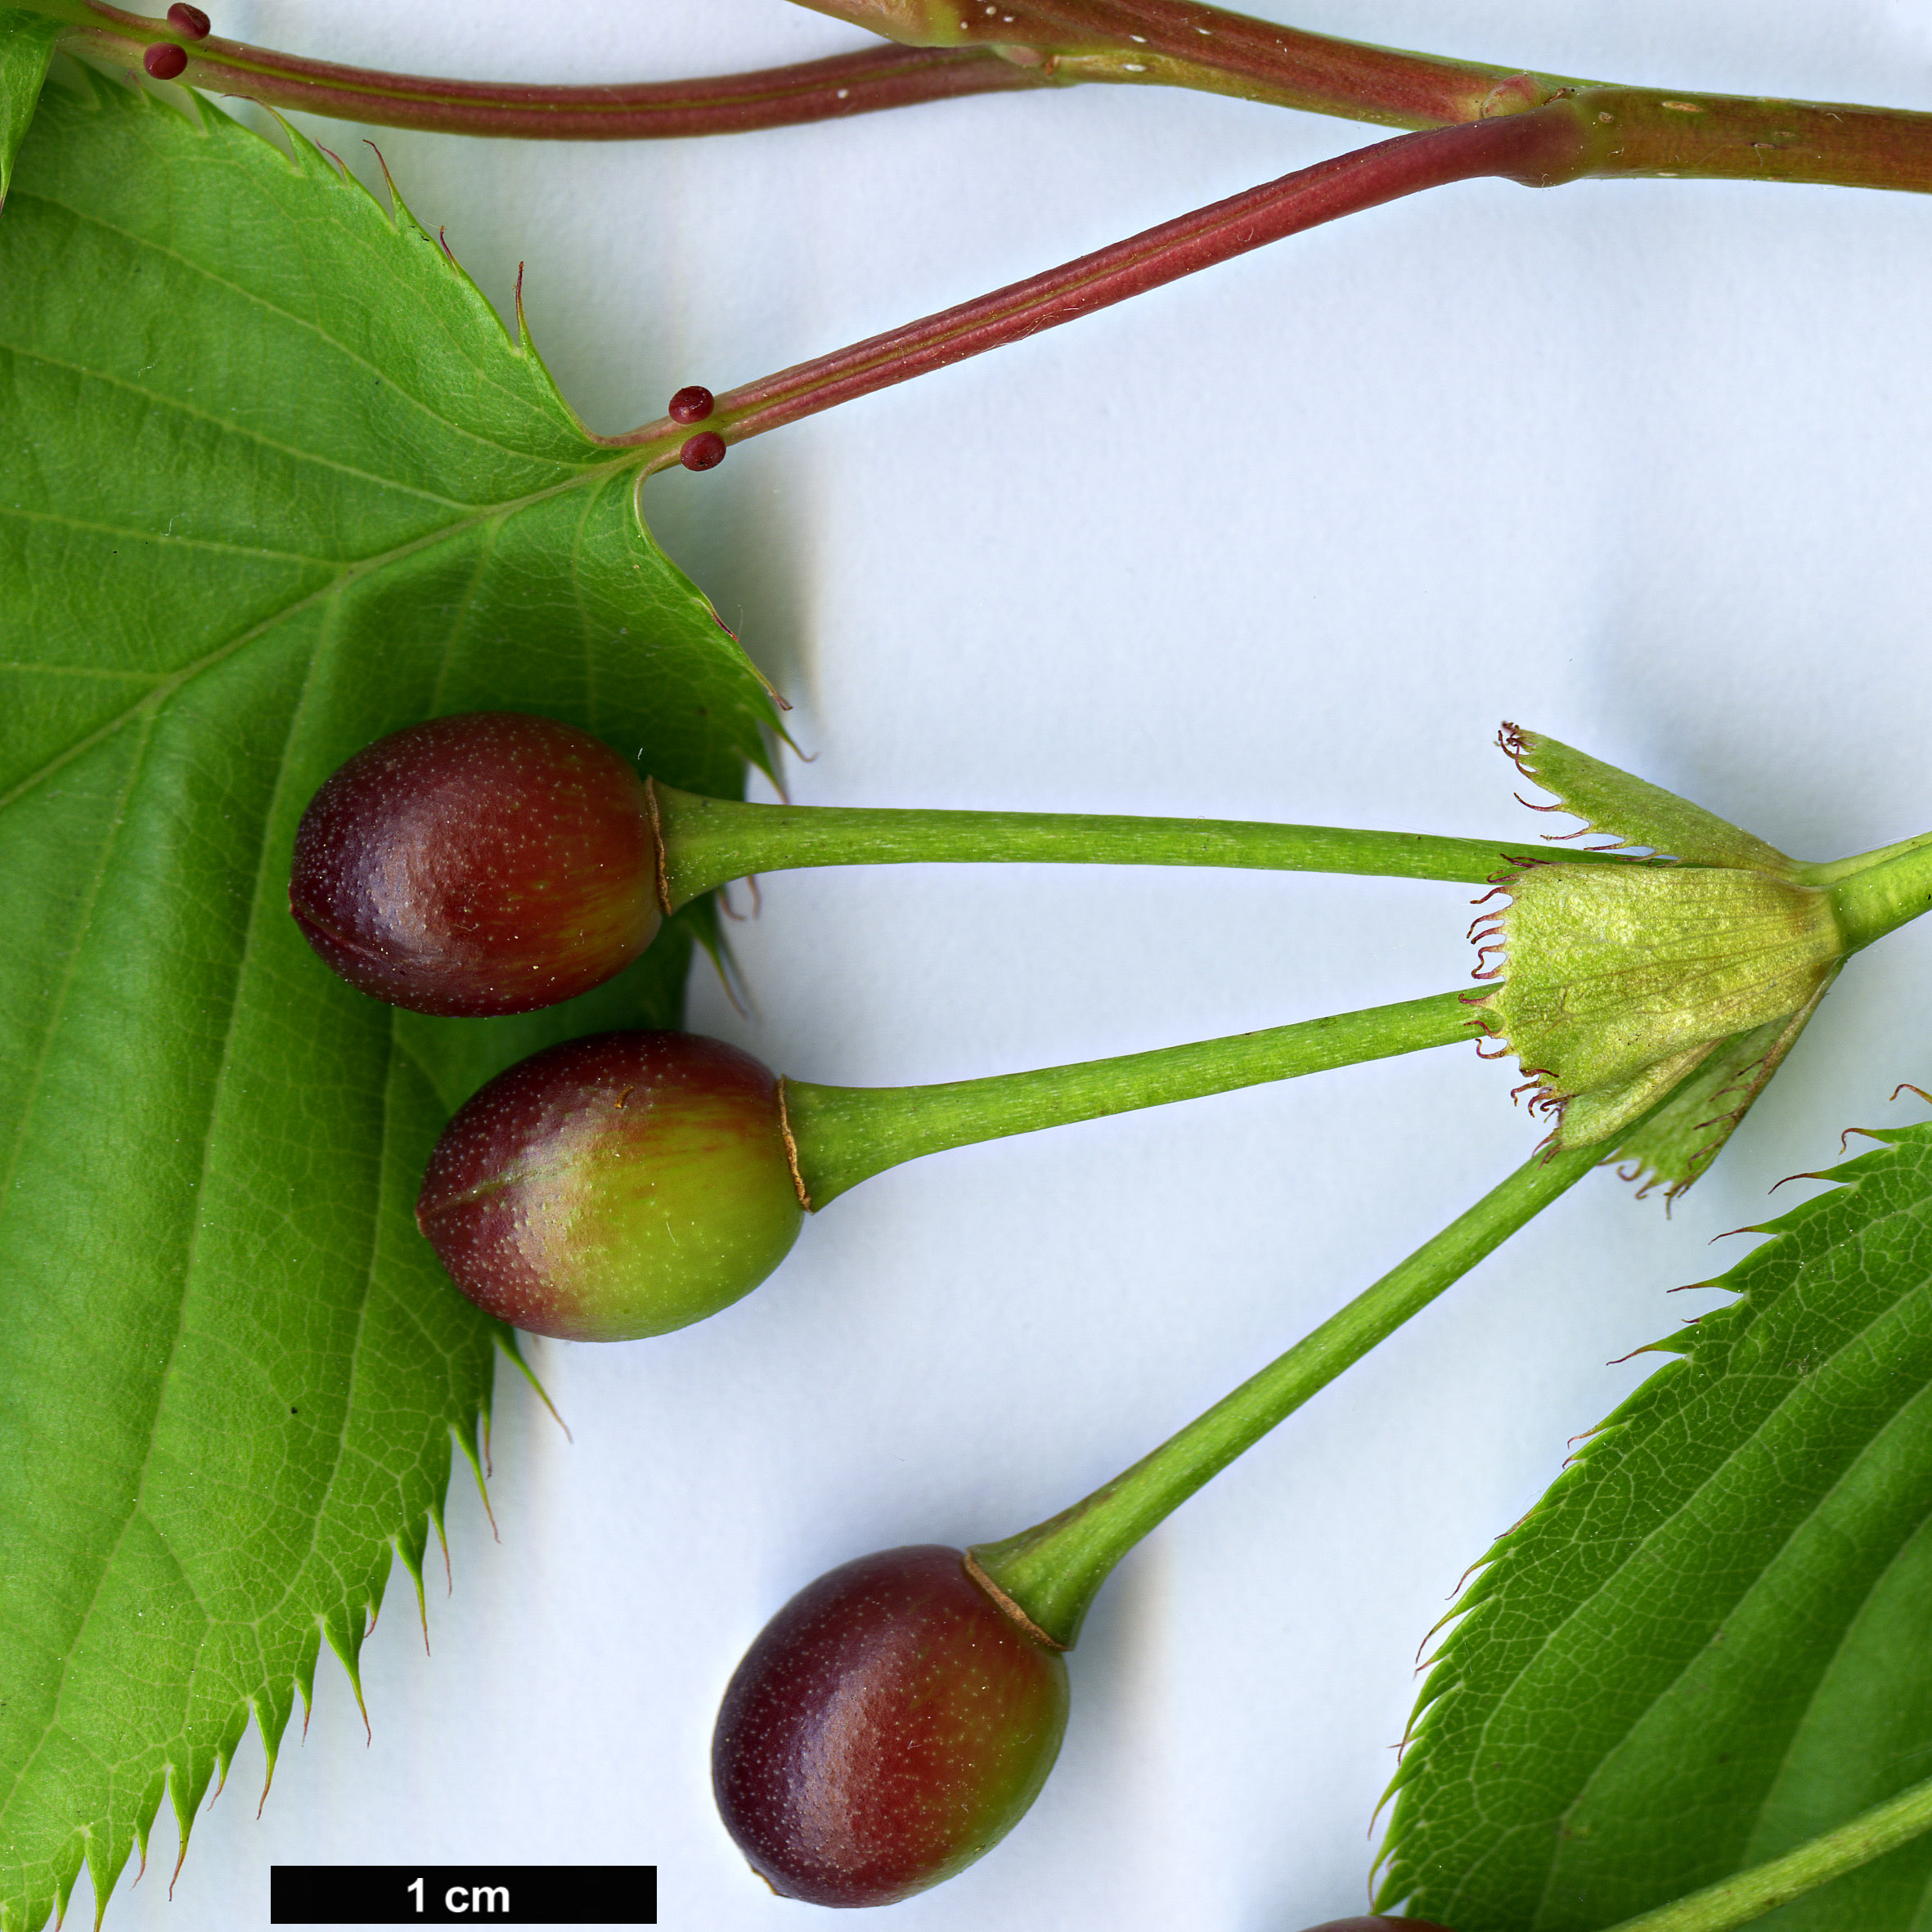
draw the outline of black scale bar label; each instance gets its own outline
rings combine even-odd
[[[275,1866],[271,1868],[270,1922],[277,1925],[421,1925],[651,1926],[657,1925],[657,1867],[654,1866]]]

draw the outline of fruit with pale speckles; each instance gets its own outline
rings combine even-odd
[[[777,1266],[795,1240],[804,1213],[788,1147],[778,1081],[759,1061],[726,1044],[696,1035],[640,1030],[593,1036],[533,1054],[487,1084],[452,1117],[432,1154],[416,1210],[418,1225],[461,1291],[485,1310],[523,1329],[571,1340],[609,1341],[662,1333],[712,1314],[750,1291]]]
[[[781,1895],[831,1907],[891,1904],[953,1876],[1004,1837],[1040,1790],[1058,1750],[1068,1709],[1067,1673],[1061,1654],[1036,1640],[971,1577],[959,1550],[927,1544],[877,1552],[831,1570],[785,1604],[753,1642],[726,1692],[712,1741],[713,1786],[723,1822],[755,1870]]]
[[[517,713],[483,712],[436,719],[396,732],[356,753],[320,788],[296,833],[290,890],[290,910],[317,953],[354,987],[385,1002],[426,1013],[476,1018],[534,1010],[588,991],[630,964],[649,944],[660,924],[656,838],[646,786],[629,762],[586,731],[554,720]]]

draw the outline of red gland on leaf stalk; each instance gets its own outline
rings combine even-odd
[[[685,440],[680,448],[679,461],[686,470],[700,472],[714,468],[724,460],[728,447],[723,437],[714,431],[700,431]]]
[[[483,1087],[454,1116],[432,1153],[416,1211],[417,1224],[461,1290],[484,1310],[526,1331],[576,1341],[611,1341],[667,1332],[717,1312],[759,1285],[791,1249],[805,1211],[776,1076],[749,1054],[699,1035],[642,1031],[602,1034],[555,1046],[519,1063]]]
[[[438,718],[394,733],[355,754],[323,784],[305,811],[296,835],[290,889],[290,910],[320,957],[357,990],[416,1012],[482,1018],[537,1009],[591,990],[632,962],[654,938],[661,920],[655,829],[648,789],[629,762],[584,730],[547,718],[505,712]]]
[[[1037,1796],[1058,1754],[1069,1708],[1067,1669],[1058,1647],[1040,1639],[970,1571],[964,1552],[941,1545],[920,1545],[878,1552],[842,1565],[805,1588],[772,1618],[745,1656],[724,1695],[712,1746],[714,1791],[724,1824],[753,1867],[781,1896],[836,1907],[892,1904],[953,1876],[1004,1837]]]

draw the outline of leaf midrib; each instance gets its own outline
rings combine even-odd
[[[0,1815],[3,1817],[57,1726],[58,1714],[80,1634],[92,1617],[106,1581],[132,1522],[140,1512],[141,1498],[154,1445],[154,1423],[163,1399],[168,1375],[178,1349],[183,1323],[187,1275],[191,1269],[194,1243],[191,1237],[187,1265],[183,1269],[182,1293],[177,1296],[175,1323],[163,1367],[155,1378],[155,1398],[145,1429],[146,1441],[139,1467],[135,1472],[128,1507],[100,1564],[88,1602],[71,1626],[73,1633],[61,1656],[58,1673],[46,1707],[47,1715],[32,1746],[23,1755],[19,1770],[0,1801]],[[26,1138],[32,1114],[31,1103],[22,1111],[20,1132],[9,1162],[9,1184],[0,1196],[0,1217],[12,1194],[11,1174]],[[97,904],[99,883],[105,874],[124,820],[118,814],[110,838],[103,843],[101,865],[97,869],[92,896]],[[145,745],[131,764],[123,802],[135,790],[148,748]],[[201,1177],[195,1193],[197,1202],[206,1184],[208,1143],[211,1136],[214,1108],[210,1105],[208,1132],[204,1132]],[[61,1011],[73,977],[72,966],[82,950],[78,942],[70,952],[70,970],[63,980]],[[48,1026],[36,1063],[37,1073],[43,1065],[56,1025]],[[231,1036],[234,1003],[231,995],[229,1032]]]
[[[182,1340],[206,1219],[203,1211],[226,1087],[233,1063],[245,968],[239,964],[229,982],[223,1036],[204,1122],[200,1170],[189,1208],[189,1242],[178,1278],[175,1325],[162,1364],[153,1379],[154,1399],[144,1430],[146,1440],[141,1462],[132,1472],[130,1502],[109,1548],[104,1552],[87,1606],[72,1624],[43,1723],[0,1807],[2,1815],[59,1724],[59,1710],[73,1658],[79,1648],[131,1525],[140,1516],[162,1412]],[[312,690],[314,672],[327,645],[324,638],[311,653],[300,697],[290,714],[273,794],[262,815],[254,883],[238,959],[245,963],[252,955],[267,883],[270,842],[268,833],[286,778],[288,742],[299,727]],[[380,1208],[387,1184],[386,1163],[379,1166],[377,1213],[371,1217],[349,1359],[354,1362],[366,1314],[381,1233]],[[352,1380],[322,1489],[330,1490],[340,1468],[353,1401]],[[380,1152],[386,1150],[393,1126],[387,1070],[395,1054],[393,1021],[386,1042]],[[175,1566],[210,1628],[218,1620],[199,1599],[186,1568],[175,1557]],[[310,1521],[310,1554],[326,1512],[318,1507]],[[24,1112],[13,1161],[27,1137],[31,1103]],[[114,841],[109,840],[97,873],[96,896]],[[43,1063],[58,1021],[44,1035],[38,1061]],[[131,770],[127,792],[135,789],[142,766],[137,759]],[[157,1523],[156,1537],[173,1554]],[[7,1194],[0,1193],[0,1217],[3,1217]],[[303,1566],[290,1571],[290,1587]],[[78,944],[70,955],[70,962],[79,955]]]
[[[65,1013],[79,966],[83,942],[92,926],[101,891],[146,754],[145,747],[132,762],[87,890],[87,903],[76,928],[74,942],[69,950],[55,996],[48,1005],[49,1020],[34,1058],[14,1143],[8,1151],[5,1175],[0,1178],[0,1221],[4,1220],[7,1204],[14,1197],[16,1173],[29,1135],[29,1130],[54,1036]]]

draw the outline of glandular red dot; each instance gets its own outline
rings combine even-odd
[[[178,45],[164,43],[150,46],[144,52],[143,64],[146,72],[158,80],[173,80],[184,71],[187,63],[186,53]]]
[[[688,438],[680,450],[680,461],[686,469],[694,471],[708,470],[723,461],[727,447],[722,437],[714,431],[706,431]]]
[[[694,425],[707,419],[712,413],[715,406],[715,398],[712,392],[700,385],[690,385],[679,389],[670,400],[667,411],[672,420],[683,425]]]
[[[211,24],[209,16],[200,8],[177,0],[177,3],[170,6],[166,16],[169,23],[185,35],[197,40],[204,38],[210,34]]]

